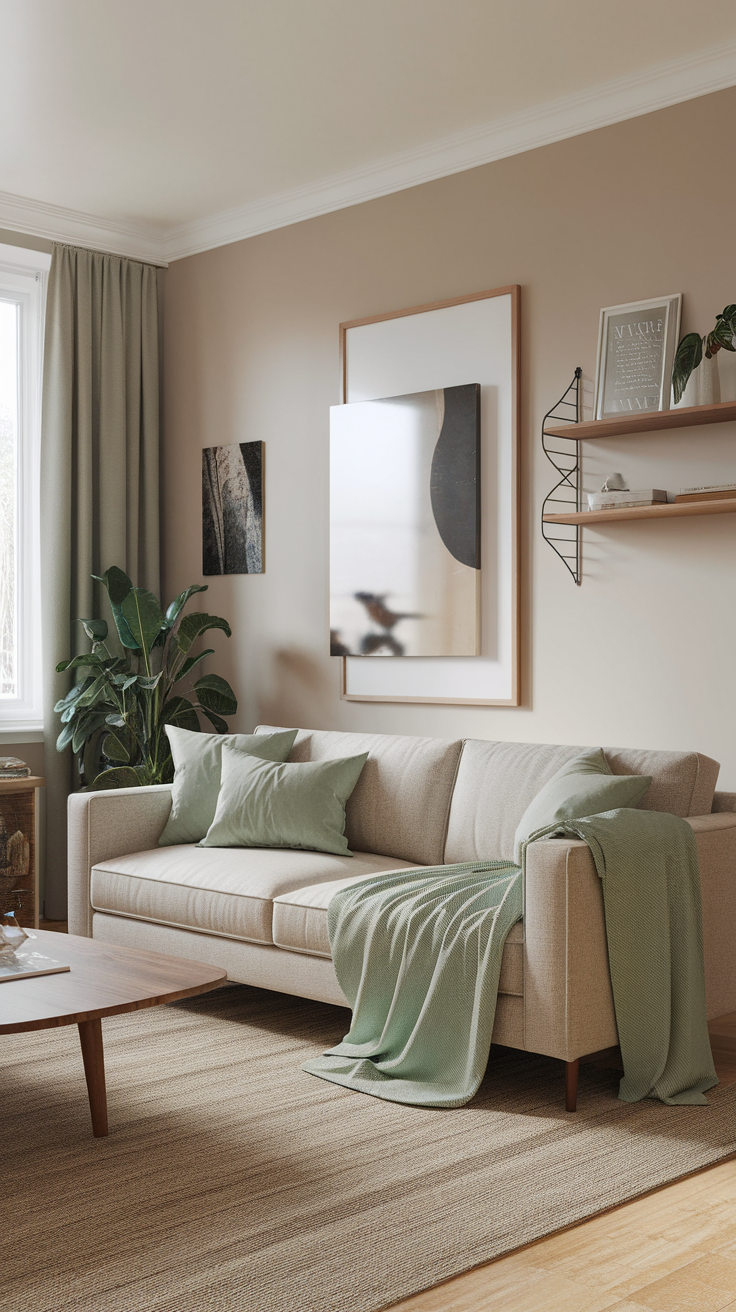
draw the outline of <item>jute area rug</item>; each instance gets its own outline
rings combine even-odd
[[[347,1011],[235,985],[200,998],[104,1021],[111,1134],[97,1141],[91,1134],[76,1026],[2,1039],[3,1196],[3,1307],[21,1312],[369,1312],[734,1152],[734,1088],[712,1092],[708,1108],[667,1108],[651,1101],[629,1107],[616,1100],[616,1072],[583,1068],[578,1114],[564,1113],[562,1063],[494,1048],[484,1086],[470,1106],[449,1112],[402,1107],[344,1090],[300,1072],[300,1061],[337,1041],[347,1029]]]

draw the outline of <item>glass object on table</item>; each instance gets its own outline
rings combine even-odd
[[[14,959],[16,951],[29,936],[19,924],[12,910],[3,914],[0,920],[0,961],[8,961]]]

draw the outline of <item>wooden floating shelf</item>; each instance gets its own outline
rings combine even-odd
[[[662,411],[634,412],[599,420],[550,426],[544,430],[548,436],[571,439],[578,441],[608,438],[669,429],[732,421],[736,420],[736,402],[730,402]]]
[[[586,511],[563,514],[544,514],[543,521],[549,523],[572,525],[593,525],[636,520],[657,519],[698,515],[736,513],[736,496],[732,498],[696,502],[662,503],[654,505],[630,507],[593,511]]]

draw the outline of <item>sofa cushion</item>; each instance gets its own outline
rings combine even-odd
[[[513,857],[514,834],[521,817],[536,794],[558,770],[586,749],[580,747],[468,740],[463,745],[450,812],[444,861],[449,863]],[[643,809],[666,811],[682,817],[710,813],[719,769],[718,763],[698,753],[603,748],[613,774],[647,774],[653,781],[639,806]]]
[[[303,888],[278,896],[273,904],[273,943],[287,950],[323,957],[330,957],[328,926],[328,908],[330,900],[338,890],[361,882],[371,876],[363,873],[360,877],[347,878]],[[499,992],[523,996],[523,927],[520,921],[511,929],[503,952]]]
[[[346,806],[346,835],[350,849],[377,853],[418,864],[433,865],[442,864],[452,790],[462,745],[460,741],[392,735],[300,730],[289,757],[289,761],[316,761],[355,755],[367,751],[369,756],[360,778]],[[257,732],[277,732],[277,727],[259,726]]]
[[[212,734],[191,731],[167,724],[165,730],[169,740],[175,771],[172,789],[172,809],[159,842],[160,847],[197,842],[205,836],[215,816],[220,788],[223,747],[228,746],[268,761],[286,761],[296,734],[295,730],[276,735]]]
[[[352,858],[311,852],[276,849],[207,849],[186,845],[150,850],[101,862],[91,871],[91,905],[96,910],[253,942],[272,943],[272,901],[273,897],[318,882],[340,881],[350,873],[370,875],[402,865],[394,859],[356,851]]]
[[[296,849],[351,856],[345,836],[345,805],[356,784],[368,754],[320,762],[276,762],[261,760],[226,745],[222,750],[222,776],[215,816],[200,846],[230,848],[250,847]]]

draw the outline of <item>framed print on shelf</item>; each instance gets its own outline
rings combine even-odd
[[[670,405],[672,366],[679,337],[682,295],[677,294],[602,309],[600,314],[594,415],[597,420],[623,413],[668,410]]]
[[[361,701],[515,706],[519,704],[518,451],[519,286],[512,286],[341,324],[342,406],[333,408],[333,434],[348,442],[353,410],[362,432],[362,486],[371,499],[363,518],[377,542],[376,519],[386,519],[401,457],[396,447],[376,440],[372,466],[367,457],[376,416],[385,409],[387,423],[412,414],[415,429],[413,467],[424,472],[405,485],[420,532],[392,516],[392,529],[403,534],[416,585],[425,589],[412,594],[401,582],[398,568],[359,586],[346,572],[344,539],[333,536],[332,622],[331,651],[341,657],[343,699]],[[339,535],[343,484],[337,445],[337,484],[333,473],[333,512]],[[450,486],[455,497],[463,484],[467,511],[443,514]],[[367,547],[351,558],[375,566],[374,553]],[[455,453],[440,449],[452,430]],[[434,592],[445,601],[429,614]],[[378,495],[383,471],[386,507]],[[463,542],[451,528],[463,521]],[[477,398],[479,420],[477,450],[475,444]],[[345,631],[334,631],[340,615]],[[345,420],[334,417],[344,406]]]

